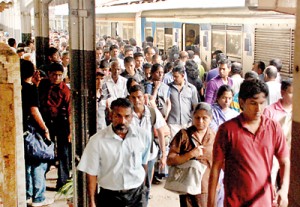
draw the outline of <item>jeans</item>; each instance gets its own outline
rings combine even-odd
[[[154,169],[154,165],[156,161],[156,158],[153,159],[148,161],[148,171],[146,177],[146,182],[145,184],[147,188],[146,191],[146,204],[148,204],[148,201],[151,188],[153,173]]]
[[[45,196],[44,195],[46,188],[46,180],[45,175],[47,168],[47,163],[45,163],[37,161],[32,161],[28,160],[30,161],[26,161],[26,199],[28,199],[32,198],[32,202],[36,203],[41,202],[45,200]]]
[[[70,166],[70,143],[66,142],[60,142],[58,139],[57,144],[57,157],[59,162],[58,171],[58,175],[57,184],[56,186],[58,189],[62,187],[66,183],[69,178]]]

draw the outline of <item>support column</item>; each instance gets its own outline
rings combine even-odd
[[[46,53],[49,47],[49,16],[48,7],[51,0],[44,0],[42,1],[38,0],[34,0],[34,13],[35,37],[36,57],[36,64],[37,68],[47,63],[48,60],[46,58]]]
[[[21,11],[21,35],[22,41],[24,44],[27,40],[31,40],[32,35],[31,34],[31,19],[30,12],[25,10],[26,11]]]
[[[295,58],[293,77],[293,120],[292,127],[291,160],[291,178],[289,196],[289,207],[300,207],[300,165],[299,161],[300,155],[300,112],[299,104],[300,96],[300,58]],[[297,10],[296,22],[295,43],[295,52],[294,57],[300,57],[300,1],[298,1]]]
[[[23,134],[22,116],[21,93],[20,66],[19,57],[10,49],[8,45],[4,43],[0,43],[0,141],[1,145],[0,150],[0,205],[7,207],[13,206],[24,207],[26,206],[25,165],[24,155]]]
[[[73,105],[73,109],[72,113],[73,117],[73,133],[72,148],[74,192],[74,204],[80,207],[83,206],[88,206],[86,186],[86,176],[82,173],[76,170],[76,161],[75,159],[76,155],[81,156],[84,149],[90,136],[96,133],[96,105],[95,74],[96,70],[95,59],[95,0],[76,0],[72,1],[69,1],[69,29],[70,37],[71,59],[71,63],[70,68],[71,72],[71,85]]]

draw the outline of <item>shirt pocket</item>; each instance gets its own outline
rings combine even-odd
[[[142,166],[142,152],[138,150],[134,150],[131,154],[131,160],[132,166],[136,169]]]

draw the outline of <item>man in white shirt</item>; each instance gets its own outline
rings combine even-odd
[[[277,73],[278,75],[277,68],[274,66],[269,66],[265,69],[264,74],[265,72],[264,79],[266,84],[267,84],[269,91],[269,95],[267,99],[267,105],[270,105],[278,101],[281,97],[281,82],[280,84],[277,80],[276,82]]]
[[[149,200],[149,194],[151,186],[154,168],[154,164],[156,160],[158,153],[158,149],[156,143],[154,143],[154,129],[156,129],[159,144],[162,154],[160,161],[160,168],[163,169],[166,164],[166,151],[164,135],[167,128],[167,125],[160,111],[156,108],[151,108],[145,105],[144,93],[144,89],[139,85],[135,85],[130,89],[130,93],[129,100],[133,103],[134,107],[133,118],[132,125],[142,127],[148,134],[151,140],[151,151],[148,163],[148,170],[147,175],[146,186],[148,187],[146,195],[146,199]]]
[[[146,172],[148,159],[150,151],[150,139],[145,130],[137,126],[130,126],[133,115],[133,108],[131,103],[127,99],[119,98],[111,103],[111,112],[112,124],[106,128],[100,131],[91,137],[85,149],[77,169],[87,173],[87,184],[90,207],[102,206],[135,207],[146,207],[144,183]],[[97,182],[100,187],[100,191],[97,195]]]
[[[127,79],[121,76],[120,75],[121,71],[121,67],[120,63],[117,60],[110,62],[110,66],[111,72],[110,76],[106,76],[104,79],[102,89],[102,95],[103,99],[107,99],[107,106],[110,106],[110,103],[114,100],[118,98],[125,98],[127,95],[127,89],[126,87]]]

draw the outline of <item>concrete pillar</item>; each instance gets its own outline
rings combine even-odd
[[[34,16],[35,36],[36,56],[36,64],[37,68],[47,63],[48,60],[46,58],[46,53],[49,47],[49,18],[48,7],[51,0],[44,0],[42,1],[38,0],[34,0]]]
[[[26,9],[25,8],[22,12],[21,10],[21,35],[22,41],[24,44],[27,40],[31,40],[31,20],[30,11]]]
[[[295,44],[295,53],[294,57],[295,57],[293,77],[293,120],[292,127],[291,162],[291,179],[289,197],[289,207],[300,207],[300,165],[299,161],[300,155],[300,112],[299,104],[300,96],[300,58],[299,60],[300,54],[300,1],[298,1],[296,21]]]
[[[75,0],[69,2],[69,29],[70,37],[71,59],[70,69],[71,77],[71,85],[73,105],[73,109],[72,113],[73,117],[73,133],[72,148],[74,191],[74,203],[78,206],[88,206],[86,186],[86,177],[80,172],[76,170],[76,162],[75,157],[76,155],[81,156],[84,149],[90,136],[96,133],[96,108],[95,75],[96,71],[95,58],[95,0]]]
[[[23,137],[21,95],[20,72],[20,65],[18,56],[10,49],[8,45],[4,43],[0,43],[0,141],[1,145],[0,150],[0,207],[2,205],[6,207],[12,206],[25,207],[26,205],[25,167]]]
[[[142,34],[141,27],[142,29],[141,23],[142,25],[141,18],[141,12],[137,12],[135,16],[135,35],[137,43],[137,45],[140,45],[141,47],[142,43],[141,34]]]

